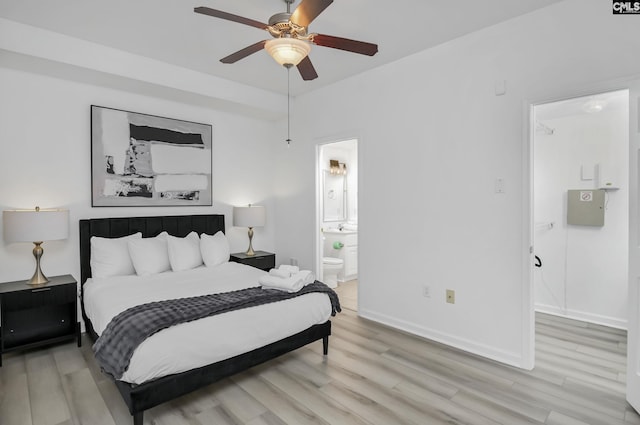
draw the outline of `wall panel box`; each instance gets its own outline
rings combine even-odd
[[[604,216],[605,190],[568,190],[567,201],[567,224],[574,225],[597,226],[604,226]]]

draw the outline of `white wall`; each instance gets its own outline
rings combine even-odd
[[[535,252],[542,260],[542,268],[535,269],[535,301],[537,310],[618,327],[626,328],[628,279],[628,175],[628,108],[616,110],[606,109],[598,113],[574,115],[544,120],[544,124],[554,129],[553,135],[536,131],[534,147],[534,192]],[[594,189],[598,187],[596,174],[593,180],[582,180],[581,166],[593,170],[598,162],[615,171],[619,190],[606,193],[605,227],[567,225],[567,189]],[[545,108],[551,105],[540,105],[536,110]],[[554,222],[552,229],[545,224]]]
[[[249,118],[169,100],[55,78],[0,66],[0,139],[2,146],[0,157],[0,210],[38,206],[45,207],[64,207],[70,210],[70,238],[64,241],[45,242],[41,268],[48,275],[72,273],[79,280],[78,245],[78,219],[92,217],[224,213],[232,252],[244,251],[248,243],[246,229],[232,227],[231,206],[255,203],[267,206],[267,227],[255,229],[254,248],[275,251],[275,203],[273,197],[272,169],[274,154],[270,141],[274,126],[272,122]],[[92,104],[210,124],[213,128],[213,207],[131,208],[91,208],[90,142],[90,108]],[[33,273],[35,262],[31,253],[32,244],[8,244],[2,240],[0,244],[0,281],[27,279]]]
[[[593,84],[640,73],[640,62],[629,53],[640,49],[640,28],[635,20],[612,16],[610,3],[594,0],[571,0],[461,38],[296,99],[295,144],[279,153],[276,179],[278,211],[276,243],[280,256],[298,256],[302,263],[314,264],[314,170],[304,165],[313,163],[316,142],[346,135],[359,138],[359,314],[514,365],[530,366],[527,329],[529,313],[527,277],[529,266],[523,259],[528,242],[524,219],[529,213],[527,172],[522,168],[527,156],[526,112],[528,103],[579,94]],[[506,81],[507,94],[503,96],[494,95],[495,81]],[[445,304],[445,289],[456,289],[456,305]],[[504,178],[506,194],[494,194],[495,178]],[[422,297],[422,285],[431,286],[431,298]]]

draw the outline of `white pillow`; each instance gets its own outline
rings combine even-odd
[[[200,249],[200,239],[196,232],[191,232],[186,237],[182,238],[169,235],[168,238],[168,251],[170,264],[173,271],[189,270],[202,265],[203,261]]]
[[[136,273],[130,257],[128,247],[128,242],[132,240],[141,239],[143,235],[139,232],[128,236],[117,238],[108,238],[93,236],[90,239],[91,250],[90,263],[93,278],[103,278],[111,276],[115,276],[132,275]]]
[[[203,260],[207,267],[212,267],[229,261],[230,255],[230,246],[227,238],[223,232],[219,231],[213,236],[202,233],[200,247]]]
[[[164,272],[170,270],[170,266],[167,245],[168,232],[161,232],[158,236],[154,237],[131,240],[128,243],[129,252],[136,274],[140,276],[145,276]]]

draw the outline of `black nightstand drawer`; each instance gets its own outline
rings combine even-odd
[[[74,302],[76,297],[77,289],[74,285],[64,285],[62,286],[53,286],[35,287],[31,289],[17,292],[7,293],[2,296],[2,307],[8,312],[28,309],[42,306],[63,304],[67,303]]]
[[[268,256],[264,257],[261,257],[245,260],[245,264],[247,264],[260,269],[268,270],[275,267],[275,260],[274,256]]]
[[[244,253],[235,253],[230,255],[230,261],[241,263],[247,265],[267,271],[275,267],[275,254],[263,251],[256,251],[254,256],[248,256]]]
[[[3,324],[3,341],[4,349],[8,350],[16,346],[20,346],[54,338],[63,337],[66,335],[75,335],[76,328],[76,324],[73,320],[74,312],[70,309],[75,308],[75,304],[59,304],[12,312],[5,315],[5,321]]]
[[[81,347],[80,330],[80,325],[77,319],[77,282],[71,275],[51,276],[47,284],[34,286],[27,284],[26,280],[0,283],[0,368],[2,364],[2,357],[3,353],[15,350],[28,349],[69,340],[76,339],[78,347]]]

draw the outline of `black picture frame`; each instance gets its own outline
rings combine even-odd
[[[212,125],[99,106],[91,104],[91,151],[92,207],[187,206],[211,206],[213,197],[212,182],[213,161],[212,148]]]

